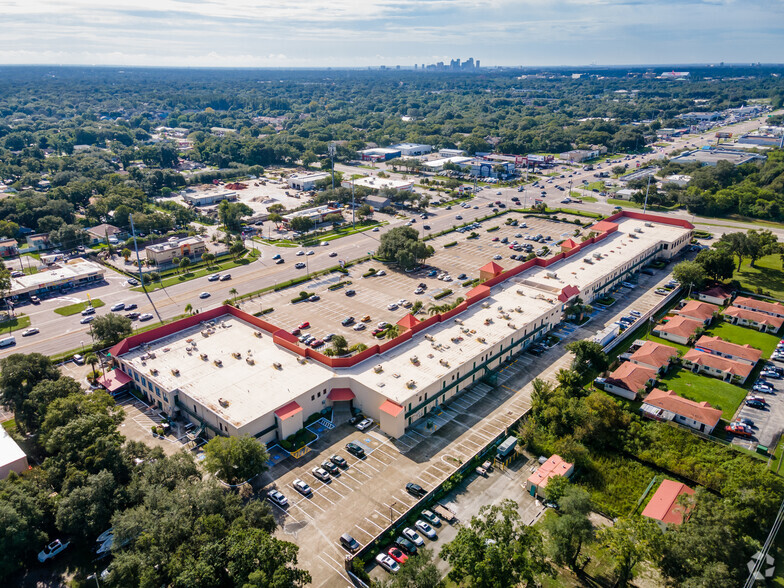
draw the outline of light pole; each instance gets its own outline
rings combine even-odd
[[[392,524],[393,520],[393,505],[394,507],[397,503],[396,501],[392,503],[389,508],[390,508],[390,524]]]
[[[334,181],[334,157],[336,149],[335,143],[330,143],[328,149],[331,161],[332,188],[333,192],[335,188]]]

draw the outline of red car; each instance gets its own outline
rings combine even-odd
[[[302,333],[301,332],[299,328],[292,330],[292,335],[297,336],[298,336]]]
[[[732,422],[724,428],[729,433],[740,436],[747,437],[752,437],[752,432],[749,427],[739,422]]]
[[[393,559],[400,564],[404,564],[408,560],[408,556],[400,549],[396,547],[390,547],[388,551],[388,555]]]
[[[306,329],[310,327],[310,323],[308,322],[304,322],[300,324],[298,328],[301,329]]]
[[[500,240],[499,239],[498,237],[494,237],[492,240],[492,242],[496,242]]]

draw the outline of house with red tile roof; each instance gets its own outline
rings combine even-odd
[[[704,373],[732,383],[742,385],[750,375],[754,369],[753,365],[718,356],[696,349],[690,349],[682,358],[683,366],[688,369],[696,373]]]
[[[762,351],[747,344],[741,345],[729,342],[718,337],[702,336],[695,342],[695,348],[717,356],[730,359],[738,362],[747,363],[753,366],[762,358]]]
[[[733,291],[730,287],[720,283],[718,283],[711,287],[696,294],[696,296],[699,300],[721,306],[724,306],[730,302],[733,295]]]
[[[567,462],[557,454],[554,454],[544,462],[526,481],[526,489],[531,496],[544,498],[544,491],[550,479],[560,476],[569,478],[574,470],[574,464]]]
[[[737,297],[733,302],[733,306],[748,310],[760,312],[779,318],[784,318],[784,307],[781,303],[759,300],[747,297]]]
[[[683,496],[693,496],[695,491],[684,484],[666,479],[661,483],[643,511],[641,515],[653,519],[664,532],[669,524],[681,525],[688,516],[689,510],[679,498]]]
[[[733,324],[756,329],[763,332],[777,333],[784,324],[784,318],[775,317],[765,313],[749,310],[734,306],[729,306],[723,313],[724,320]]]
[[[656,370],[646,367],[640,366],[631,362],[624,362],[615,370],[606,377],[603,382],[605,391],[609,392],[630,400],[636,399],[638,393],[644,392],[649,386],[655,383],[657,374]]]
[[[720,312],[720,307],[716,305],[696,300],[692,300],[687,302],[684,306],[675,312],[677,315],[702,322],[705,326],[709,325]]]
[[[680,316],[672,316],[666,321],[655,326],[652,330],[653,334],[661,338],[681,344],[688,345],[699,329],[704,326],[701,322],[688,318]]]
[[[696,402],[677,395],[672,391],[653,389],[644,400],[641,409],[643,416],[662,421],[672,421],[699,431],[710,434],[718,423],[722,416],[722,411],[712,407],[706,402]]]
[[[631,363],[654,370],[658,373],[664,373],[668,368],[671,362],[678,357],[678,351],[676,348],[653,341],[645,341],[642,346],[633,353],[629,359]]]

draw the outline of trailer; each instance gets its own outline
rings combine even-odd
[[[517,437],[513,436],[509,436],[498,446],[496,455],[496,459],[500,461],[504,461],[514,450],[517,444]]]
[[[450,524],[456,523],[458,519],[453,511],[447,507],[437,502],[432,508],[433,512],[437,515],[444,521]]]

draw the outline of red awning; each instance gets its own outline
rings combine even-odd
[[[101,376],[96,381],[105,388],[108,392],[112,393],[117,391],[128,383],[132,381],[132,378],[119,369],[114,369],[114,370],[107,372],[105,376]]]
[[[353,400],[355,397],[354,393],[352,392],[350,388],[333,388],[329,393],[327,397],[329,400],[336,401],[346,401]]]
[[[294,400],[283,407],[275,411],[276,416],[282,421],[292,417],[297,414],[303,411],[302,407]]]
[[[396,417],[404,410],[402,406],[388,399],[381,405],[380,410],[392,416],[392,417]]]

